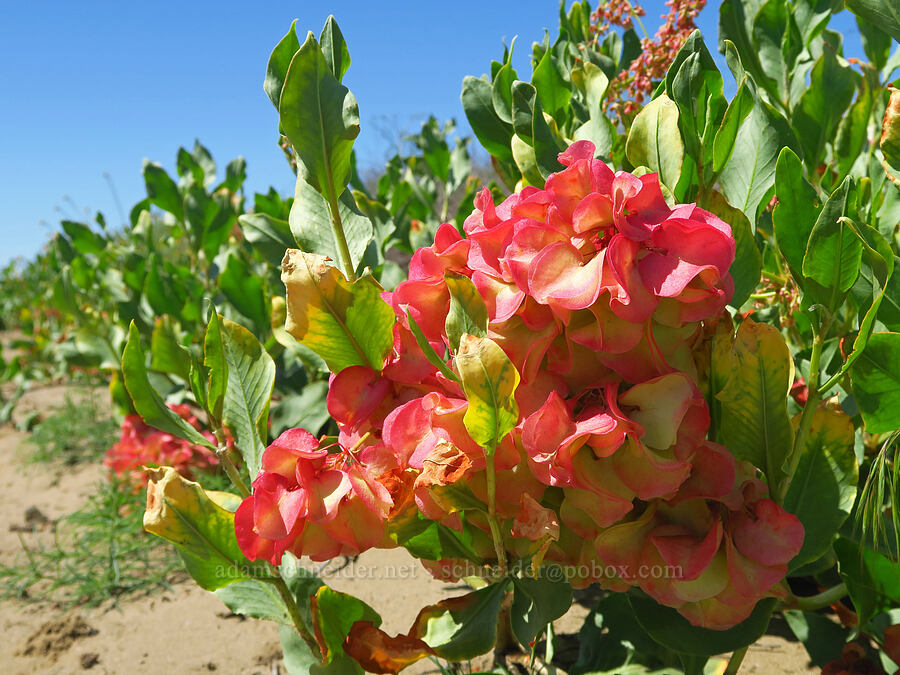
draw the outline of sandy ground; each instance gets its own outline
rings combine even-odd
[[[5,675],[44,673],[118,673],[139,674],[176,673],[272,674],[285,672],[281,663],[277,629],[274,624],[232,616],[216,597],[186,582],[172,592],[134,600],[125,599],[115,608],[75,609],[65,613],[54,607],[6,600],[0,606],[0,670]],[[102,473],[100,465],[58,470],[44,465],[22,465],[26,435],[8,426],[0,428],[0,484],[3,496],[0,507],[0,560],[7,561],[18,554],[21,546],[15,526],[24,524],[29,507],[36,507],[51,520],[79,508]],[[432,579],[404,550],[367,552],[353,565],[340,569],[335,561],[324,570],[323,577],[335,589],[353,593],[380,611],[385,619],[384,627],[389,633],[406,632],[422,606],[462,592]],[[778,675],[810,672],[802,645],[768,635],[752,647],[740,672]],[[33,388],[21,402],[17,414],[18,419],[30,410],[46,410],[63,402],[67,387]],[[557,633],[576,633],[587,610],[577,605],[557,623]],[[412,674],[432,669],[426,661],[403,671]]]

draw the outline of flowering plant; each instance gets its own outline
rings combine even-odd
[[[146,486],[147,475],[144,469],[149,466],[170,466],[186,478],[194,478],[194,470],[209,471],[219,464],[215,454],[205,447],[188,442],[170,433],[146,425],[139,415],[128,415],[123,419],[120,440],[108,449],[104,457],[104,463],[116,476],[127,478],[136,486]],[[215,439],[211,432],[203,431],[199,420],[192,412],[188,405],[182,404],[168,407],[212,443]]]
[[[386,251],[394,231],[396,185],[387,204],[354,190],[352,147],[359,130],[358,103],[342,82],[350,55],[334,20],[302,43],[292,28],[272,52],[265,81],[298,176],[289,222],[264,221],[271,240],[287,228],[295,240],[280,265],[286,301],[273,304],[278,343],[327,368],[327,434],[293,425],[270,442],[267,421],[277,367],[266,349],[240,324],[209,311],[201,358],[192,353],[188,381],[216,436],[210,439],[170,410],[149,383],[137,328],[132,326],[123,357],[124,384],[146,423],[214,451],[241,496],[208,493],[167,467],[152,473],[144,528],[177,544],[193,577],[237,611],[282,622],[286,663],[293,672],[397,672],[425,657],[455,662],[510,648],[509,633],[535,664],[552,661],[552,623],[570,608],[573,590],[593,586],[603,597],[594,612],[621,618],[621,627],[593,637],[606,644],[641,646],[635,665],[700,672],[710,657],[731,653],[726,672],[736,672],[749,645],[765,632],[773,611],[781,612],[822,666],[842,655],[809,642],[817,621],[860,648],[877,646],[886,669],[896,656],[898,490],[892,444],[900,427],[895,262],[898,193],[891,181],[896,107],[871,97],[893,71],[874,37],[869,6],[859,8],[874,66],[862,77],[834,49],[819,17],[784,3],[748,18],[749,4],[728,0],[722,5],[723,46],[739,87],[731,102],[724,95],[722,78],[698,31],[686,36],[647,104],[619,127],[603,111],[608,83],[631,67],[623,38],[592,40],[590,7],[577,1],[562,17],[558,43],[534,45],[532,82],[518,81],[508,52],[487,77],[465,79],[461,99],[473,129],[509,190],[487,186],[475,194],[471,211],[435,227],[433,243],[413,250],[406,278],[392,282]],[[471,582],[474,591],[424,607],[406,634],[388,635],[375,608],[323,585],[296,564],[402,546],[439,579]],[[426,124],[420,141],[438,150],[427,163],[447,189],[463,186],[450,169],[450,151]],[[585,657],[572,670],[592,673],[621,667]],[[884,135],[878,143],[859,131],[884,118]],[[241,463],[228,454],[224,426],[232,431]],[[542,659],[535,648],[544,633],[548,647]],[[830,609],[856,632],[819,612]],[[871,475],[858,491],[860,465]],[[869,161],[849,160],[865,147]],[[797,93],[808,74],[811,93]]]

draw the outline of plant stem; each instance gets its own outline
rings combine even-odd
[[[315,639],[306,625],[295,599],[288,588],[285,582],[281,577],[274,565],[272,569],[274,576],[267,580],[274,585],[277,590],[289,613],[292,621],[298,633],[310,649],[314,656],[320,654],[320,649]]]
[[[782,504],[788,491],[793,476],[797,469],[807,436],[811,426],[814,413],[820,399],[819,385],[820,373],[820,360],[825,338],[830,321],[826,320],[814,338],[810,360],[808,384],[808,397],[802,413],[789,460],[789,468],[787,476],[779,486],[778,495],[778,502]]]
[[[228,476],[243,498],[251,496],[251,491],[244,482],[236,466],[229,456],[228,451],[226,447],[219,447],[216,451],[217,456],[221,462]]]
[[[327,152],[326,157],[325,167],[328,184],[325,186],[330,210],[333,232],[338,246],[344,269],[344,273],[348,281],[352,283],[357,279],[339,211],[338,194],[335,187],[330,163],[327,159]]]
[[[747,652],[748,648],[746,646],[734,651],[723,674],[724,675],[735,675],[738,671]]]
[[[243,498],[251,496],[251,491],[244,482],[237,467],[229,456],[224,431],[220,422],[214,427],[214,432],[218,445],[215,452],[226,472],[226,473]]]
[[[505,578],[507,571],[507,561],[505,549],[496,514],[496,480],[494,462],[494,451],[486,453],[486,481],[488,505],[488,520],[491,532],[492,538],[500,569],[501,576]]]
[[[847,590],[846,586],[843,582],[816,595],[804,597],[793,596],[791,606],[803,611],[814,611],[828,607],[840,600],[847,594]]]

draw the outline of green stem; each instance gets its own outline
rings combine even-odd
[[[748,648],[746,646],[734,651],[723,674],[724,675],[735,675],[738,671],[747,652]]]
[[[494,546],[498,561],[501,577],[505,577],[507,572],[507,561],[505,549],[496,513],[496,480],[494,462],[494,452],[490,452],[486,454],[486,480],[488,507],[488,520]]]
[[[251,491],[244,482],[236,466],[228,454],[228,447],[220,447],[216,449],[216,454],[223,466],[228,476],[243,498],[251,496]]]
[[[789,605],[803,611],[815,611],[832,605],[840,600],[847,595],[847,590],[846,586],[843,582],[816,595],[804,597],[800,597],[794,596]]]
[[[251,496],[251,491],[244,482],[237,467],[229,455],[225,435],[221,423],[215,426],[214,432],[218,445],[215,452],[226,472],[226,473],[243,498]]]
[[[345,234],[339,210],[338,197],[334,183],[330,163],[326,158],[325,167],[327,182],[326,188],[334,236],[338,246],[344,269],[344,273],[348,281],[352,283],[356,281],[357,278]],[[326,151],[325,156],[328,156]]]
[[[808,397],[801,416],[790,457],[787,475],[780,485],[778,490],[779,504],[783,502],[799,463],[807,436],[811,427],[813,415],[820,399],[819,383],[820,375],[820,359],[830,321],[826,320],[814,338],[810,360],[808,384]]]
[[[300,636],[310,649],[314,656],[320,654],[320,649],[315,639],[306,625],[296,601],[285,582],[281,577],[276,568],[272,568],[274,576],[266,581],[274,585],[286,607],[288,611],[295,628]]]

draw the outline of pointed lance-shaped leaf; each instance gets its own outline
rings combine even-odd
[[[359,133],[359,116],[357,102],[352,93],[335,78],[315,37],[310,32],[306,40],[293,56],[285,78],[279,103],[280,123],[305,169],[307,181],[322,194],[338,196],[345,188],[350,175],[353,141]]]
[[[122,358],[122,370],[126,388],[133,401],[135,410],[144,420],[149,425],[188,441],[211,449],[215,448],[201,433],[168,407],[162,398],[151,385],[146,369],[144,352],[140,344],[140,334],[133,321],[130,325],[128,337]]]
[[[236,446],[246,463],[251,479],[255,478],[260,468],[262,455],[267,443],[269,405],[275,379],[275,364],[271,357],[251,332],[242,326],[227,319],[221,318],[222,351],[228,374],[223,404],[223,421],[234,436]]]
[[[289,66],[294,55],[301,47],[295,31],[296,19],[287,33],[278,43],[271,54],[268,62],[264,85],[264,89],[274,106],[279,109],[281,94]]]

